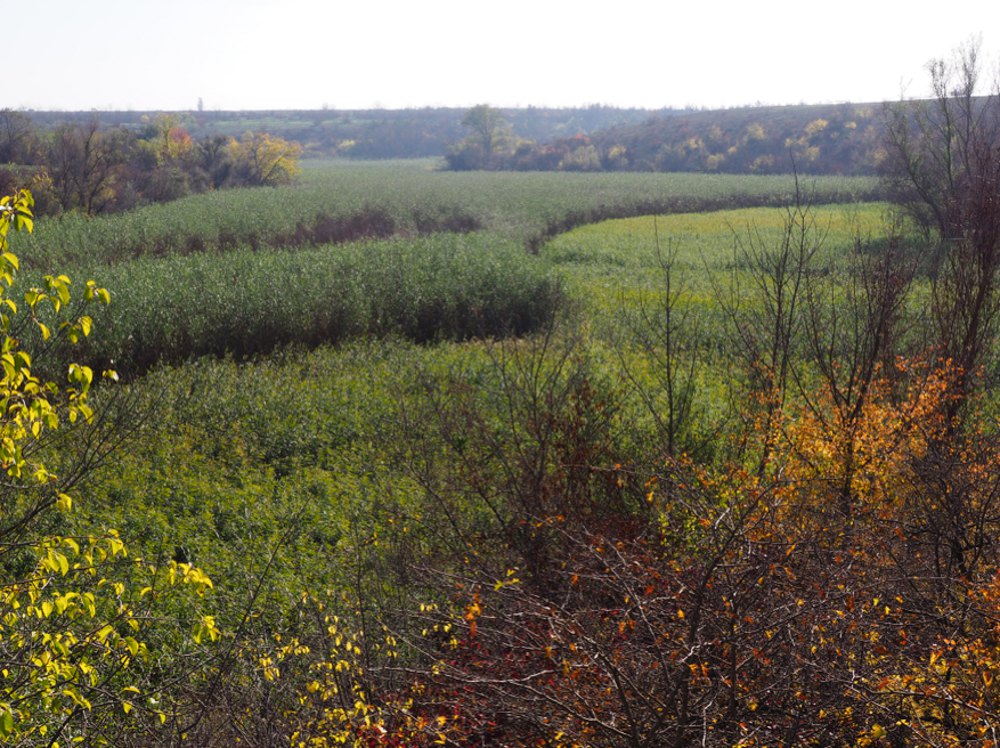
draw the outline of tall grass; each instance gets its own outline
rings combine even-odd
[[[561,297],[559,284],[540,262],[527,257],[519,244],[482,234],[464,235],[438,235],[417,239],[364,242],[300,250],[268,251],[239,250],[224,254],[203,254],[142,259],[109,268],[71,271],[75,278],[92,273],[111,293],[112,305],[95,313],[93,333],[82,345],[55,356],[59,366],[70,356],[96,366],[114,366],[133,376],[157,363],[181,361],[206,354],[244,356],[267,353],[281,346],[296,343],[312,346],[362,336],[397,336],[420,342],[527,333],[550,320]]]
[[[299,186],[230,190],[194,196],[166,204],[152,205],[124,214],[97,219],[74,215],[39,220],[35,235],[25,240],[22,255],[29,266],[49,270],[91,262],[114,264],[149,255],[160,256],[218,250],[322,244],[328,241],[484,229],[536,249],[544,239],[583,223],[615,217],[787,203],[795,191],[792,177],[685,174],[622,173],[609,174],[460,172],[434,172],[431,161],[374,163],[328,162],[309,165]],[[805,180],[801,186],[817,202],[844,202],[872,196],[876,185],[871,179],[828,177]]]

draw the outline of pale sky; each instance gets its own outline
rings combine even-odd
[[[201,97],[206,109],[298,109],[492,105],[557,107],[599,104],[652,108],[879,101],[926,94],[925,63],[979,34],[986,59],[995,70],[1000,49],[1000,4],[993,0],[964,0],[919,4],[914,0],[758,1],[518,0],[330,0],[36,0],[32,3],[0,0],[5,24],[3,47],[7,82],[0,97],[0,108],[173,110],[194,109]]]

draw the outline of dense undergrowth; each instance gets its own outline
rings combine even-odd
[[[203,568],[215,585],[200,604],[221,632],[216,654],[184,649],[183,609],[166,609],[152,640],[146,681],[160,689],[128,716],[94,713],[90,730],[122,746],[169,745],[560,746],[988,744],[995,705],[996,442],[995,347],[968,381],[934,347],[940,295],[922,257],[923,240],[883,226],[884,206],[761,208],[637,219],[583,228],[524,251],[553,227],[660,207],[773,204],[794,195],[794,179],[647,175],[452,175],[385,164],[314,172],[302,188],[210,195],[104,221],[48,224],[58,240],[34,264],[83,263],[112,294],[79,353],[122,369],[127,382],[94,394],[103,421],[50,445],[53,467],[72,464],[74,442],[122,443],[87,476],[76,512],[51,516],[52,529],[74,537],[111,525],[147,557]],[[377,216],[379,240],[320,246],[319,216]],[[815,201],[836,201],[870,182],[816,182]],[[154,256],[136,250],[176,234]],[[187,676],[182,684],[161,675],[176,664]]]

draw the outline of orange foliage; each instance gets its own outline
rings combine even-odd
[[[992,434],[960,440],[946,416],[957,374],[951,365],[902,360],[851,403],[840,402],[824,389],[773,411],[773,456],[761,475],[737,466],[714,472],[677,460],[644,484],[654,520],[646,526],[604,524],[605,531],[564,527],[565,560],[542,591],[517,584],[493,584],[471,572],[459,584],[453,613],[442,612],[439,626],[450,626],[454,636],[421,644],[436,664],[417,679],[425,706],[446,704],[463,715],[463,744],[619,746],[672,745],[993,745],[1000,685],[1000,581],[994,537],[1000,529],[1000,461]]]

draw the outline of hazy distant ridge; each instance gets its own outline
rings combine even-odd
[[[718,110],[648,110],[595,106],[561,109],[538,108],[500,109],[513,137],[509,150],[492,167],[515,170],[577,170],[702,171],[736,173],[780,173],[795,167],[802,172],[832,174],[875,174],[881,157],[883,103],[738,108]],[[177,112],[193,137],[261,130],[302,143],[308,156],[339,156],[353,158],[400,158],[442,156],[469,134],[461,123],[466,110],[453,108],[412,109],[227,111]],[[27,112],[34,122],[46,128],[67,121],[97,121],[106,126],[140,127],[157,113],[128,111],[44,112]]]

